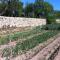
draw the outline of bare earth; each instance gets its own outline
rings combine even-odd
[[[47,56],[52,53],[53,50],[60,45],[60,37],[58,38],[53,42],[46,47],[35,56],[31,59],[29,60],[47,60]]]
[[[53,59],[56,60],[60,60],[60,51],[59,49],[58,55]]]

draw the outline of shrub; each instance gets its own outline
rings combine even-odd
[[[56,20],[54,16],[47,16],[46,20],[47,18],[47,24],[56,23]]]
[[[44,26],[42,26],[42,29],[47,30],[60,30],[60,24],[48,24]]]

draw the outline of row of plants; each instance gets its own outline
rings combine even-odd
[[[24,53],[30,49],[34,48],[36,46],[41,43],[43,43],[43,42],[48,40],[48,39],[52,37],[58,33],[57,31],[49,31],[47,32],[42,34],[31,38],[28,40],[28,39],[22,42],[23,43],[18,42],[16,46],[13,48],[12,47],[12,56],[14,57],[18,55],[19,54],[20,54]],[[4,49],[6,50],[2,50],[4,51],[3,56],[8,56],[11,55],[10,51],[10,48],[9,50],[8,49]],[[8,50],[8,52],[6,52],[7,50]],[[10,53],[10,54],[9,54],[9,53]],[[8,54],[8,55],[7,55],[7,54]]]
[[[28,38],[26,37],[31,36],[35,34],[42,33],[43,33],[44,30],[60,30],[60,24],[49,24],[42,26],[42,29],[40,26],[36,27],[29,31],[21,32],[17,32],[13,34],[10,34],[6,36],[0,37],[0,45],[8,43],[11,41],[17,41],[19,39]]]
[[[2,44],[6,44],[10,42],[11,41],[17,41],[19,39],[28,38],[26,37],[31,36],[35,34],[42,33],[43,32],[40,27],[39,25],[38,27],[36,27],[29,31],[21,32],[17,32],[13,34],[8,34],[10,35],[0,37],[0,46]]]
[[[60,24],[49,24],[42,26],[42,29],[45,30],[60,30]]]

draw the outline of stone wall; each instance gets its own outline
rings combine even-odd
[[[8,26],[11,27],[22,27],[33,26],[46,25],[46,19],[42,19],[34,18],[30,18],[18,17],[6,17],[0,16],[0,28]]]
[[[60,19],[56,19],[56,22],[59,23],[60,23]]]

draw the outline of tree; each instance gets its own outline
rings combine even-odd
[[[36,13],[38,17],[42,16],[40,17],[45,17],[46,19],[47,16],[52,14],[53,12],[53,6],[47,2],[46,2],[43,0],[36,0],[35,5],[35,13],[36,11],[35,15]]]
[[[50,15],[52,12],[53,14],[53,6],[47,2],[44,2],[44,6],[45,16]]]
[[[44,0],[35,0],[35,2],[44,2]]]
[[[24,9],[24,12],[26,17],[34,17],[33,13],[34,11],[34,4],[32,3],[29,4],[28,3]]]
[[[44,13],[44,4],[43,6],[44,0],[36,0],[34,4],[34,8],[35,16],[38,17],[43,17]]]
[[[3,11],[1,12],[5,12],[5,13],[1,15],[12,16],[21,16],[23,6],[22,2],[21,2],[18,0],[1,0],[1,4],[4,4],[2,5],[6,4],[6,5],[3,10],[3,6],[2,9]],[[8,11],[8,15],[7,13]]]
[[[45,18],[47,19],[47,23],[50,24],[51,23],[55,23],[56,21],[55,22],[55,17],[53,11],[54,13],[53,6],[47,2],[44,2],[44,6],[45,14]]]
[[[33,17],[40,18],[45,17],[45,19],[48,15],[52,15],[51,14],[49,14],[53,12],[53,8],[52,5],[47,2],[46,2],[43,0],[35,0],[35,2],[33,3],[27,4],[27,5],[24,10],[25,14],[25,16],[29,17]]]
[[[0,15],[3,15],[5,13],[7,4],[2,1],[4,0],[1,0],[0,3]]]
[[[31,17],[39,17],[43,15],[43,1],[41,0],[37,0],[33,3],[27,4],[24,10],[26,16]]]
[[[43,0],[35,0],[35,2],[33,3],[27,4],[27,6],[25,8],[24,13],[25,11],[25,16],[29,17],[42,18],[46,18],[47,19],[47,23],[55,22],[55,17],[53,13],[54,12],[53,7],[52,5],[47,2],[46,2]]]
[[[60,18],[60,11],[54,11],[54,14],[56,18]]]

